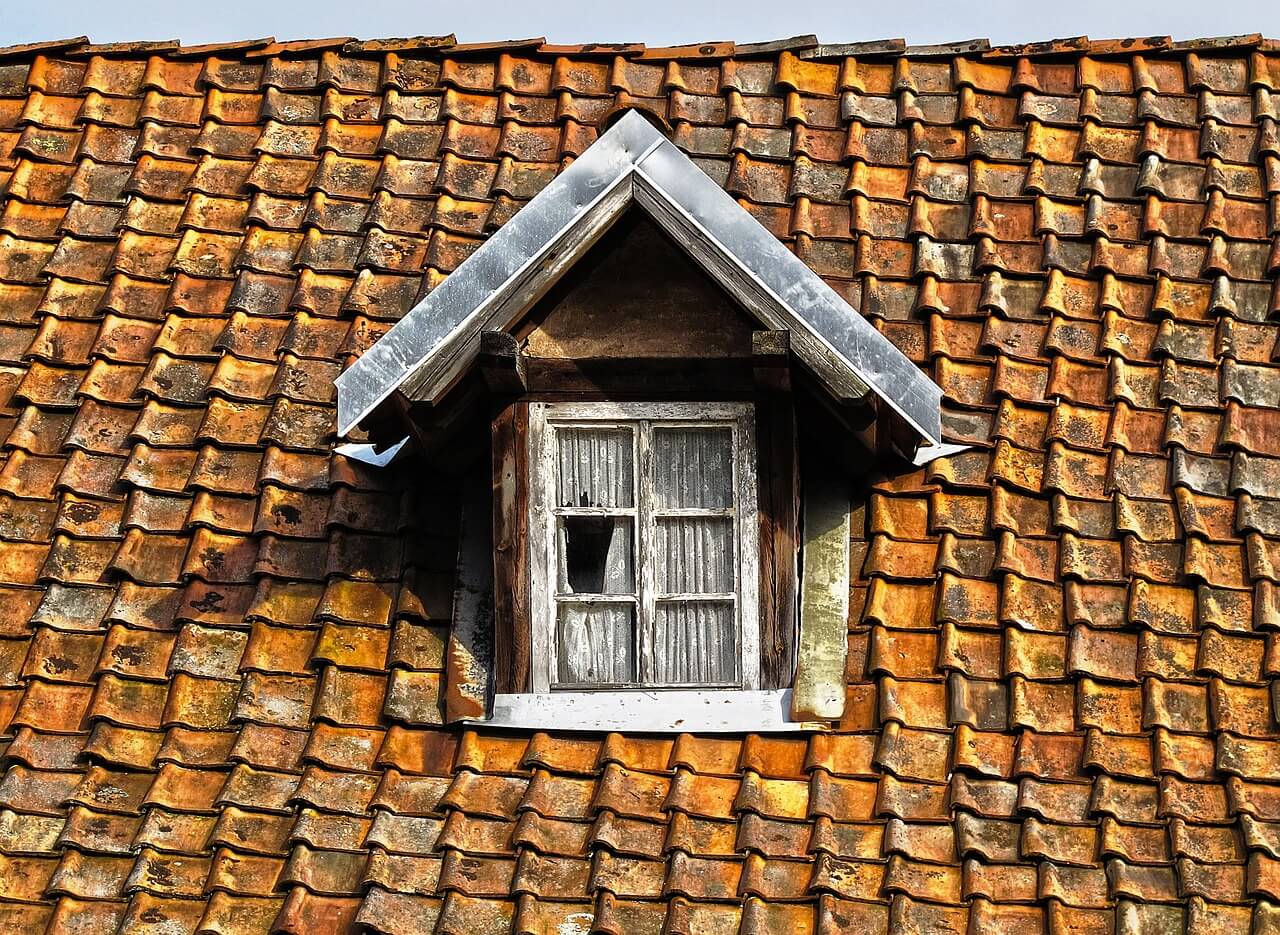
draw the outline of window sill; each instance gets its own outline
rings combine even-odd
[[[827,730],[824,722],[798,722],[790,720],[791,689],[766,691],[700,690],[529,693],[496,695],[491,718],[472,722],[501,728],[597,732],[620,731],[716,733],[766,733]]]

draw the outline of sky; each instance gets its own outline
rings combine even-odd
[[[460,0],[416,2],[405,0],[23,0],[0,0],[0,46],[85,35],[98,42],[175,39],[191,44],[273,36],[279,39],[336,37],[375,38],[455,33],[460,43],[545,36],[551,42],[642,42],[655,46],[719,40],[756,41],[813,33],[826,44],[901,37],[916,45],[984,37],[1003,44],[1085,35],[1095,39],[1165,35],[1180,39],[1259,32],[1280,38],[1280,4],[1275,0],[1232,0],[1223,4],[1196,0],[913,0],[719,0],[521,0]]]

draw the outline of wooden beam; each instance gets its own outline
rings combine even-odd
[[[523,395],[527,389],[527,380],[525,362],[515,337],[503,331],[485,331],[481,333],[477,363],[491,392],[496,396],[513,397]]]
[[[576,360],[530,357],[526,360],[529,393],[553,399],[569,397],[607,399],[685,399],[692,398],[716,400],[749,398],[754,392],[755,384],[750,360],[744,358],[691,359],[687,358],[629,358]]]

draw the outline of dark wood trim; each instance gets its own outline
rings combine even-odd
[[[881,405],[879,400],[872,400],[871,405],[874,412],[873,435],[872,448],[879,457],[886,458],[892,456],[894,451],[892,431],[893,427],[892,412],[888,406]]]
[[[488,395],[482,382],[471,378],[455,388],[446,402],[438,407],[410,402],[403,397],[396,397],[402,413],[397,429],[377,436],[389,442],[395,441],[408,432],[414,440],[419,457],[433,469],[453,476],[472,469],[477,458],[483,456],[487,446],[486,415],[489,409]]]
[[[625,358],[582,360],[526,357],[526,369],[529,392],[532,396],[551,399],[602,399],[619,401],[628,399],[717,400],[750,398],[755,388],[752,361],[747,358],[690,359],[686,358]]]
[[[799,437],[798,446],[802,463],[806,452],[820,452],[821,459],[839,467],[852,477],[862,476],[877,456],[876,410],[869,400],[859,403],[839,403],[833,400],[813,378],[801,371],[793,373],[793,383],[797,401],[796,414]]]
[[[527,690],[530,664],[530,629],[528,563],[528,403],[515,401],[501,408],[492,422],[493,554],[494,570],[494,654],[496,690],[501,694]]]
[[[447,646],[444,703],[446,721],[453,722],[468,718],[483,718],[487,715],[492,695],[493,637],[493,587],[492,508],[489,484],[481,472],[474,471],[463,480],[458,556],[450,631]]]
[[[753,370],[756,389],[759,520],[759,553],[760,665],[762,689],[790,687],[794,671],[797,618],[797,567],[799,499],[795,414],[790,377],[789,333],[773,331],[760,331],[753,333]]]

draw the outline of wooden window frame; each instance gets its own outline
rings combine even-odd
[[[635,468],[636,497],[634,506],[635,542],[637,665],[638,684],[594,687],[572,686],[569,691],[580,694],[650,692],[748,692],[760,688],[761,671],[758,587],[760,567],[755,406],[752,402],[654,402],[533,402],[529,404],[528,492],[530,665],[529,689],[533,694],[566,693],[556,685],[556,644],[557,510],[552,503],[555,478],[555,426],[634,426],[638,458]],[[734,618],[738,647],[738,677],[733,683],[699,686],[684,683],[667,685],[642,680],[641,633],[655,615],[653,516],[653,491],[646,467],[653,428],[672,425],[729,427],[733,434],[734,539],[736,586],[733,594]]]
[[[799,436],[787,363],[785,332],[753,335],[753,358],[738,364],[724,374],[716,384],[722,395],[694,405],[717,405],[717,399],[741,406],[754,418],[757,498],[742,512],[757,514],[758,567],[743,570],[741,579],[755,588],[760,686],[755,689],[624,689],[533,691],[532,567],[530,410],[539,402],[575,402],[594,409],[624,399],[645,399],[635,394],[635,361],[619,360],[581,386],[539,382],[530,364],[528,382],[495,399],[492,411],[492,676],[477,691],[486,699],[483,714],[476,704],[455,705],[461,721],[514,730],[549,730],[741,733],[789,733],[828,729],[831,713],[818,713],[799,690],[804,681],[799,649],[806,628],[800,620],[800,508]],[[648,369],[643,382],[671,389],[671,400],[702,400],[706,390],[694,361],[656,380]]]

